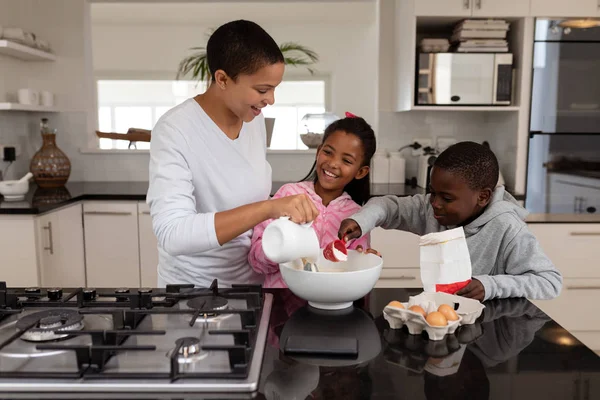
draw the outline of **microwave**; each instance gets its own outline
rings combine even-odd
[[[419,53],[417,69],[416,105],[510,105],[512,101],[513,69],[513,55],[509,53]]]

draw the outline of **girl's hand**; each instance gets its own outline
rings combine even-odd
[[[314,204],[307,195],[303,194],[288,196],[268,201],[271,207],[270,218],[274,219],[285,216],[290,217],[292,221],[301,224],[311,222],[318,216],[319,212]]]
[[[346,242],[350,240],[359,238],[363,235],[360,227],[357,222],[352,219],[346,219],[341,222],[340,228],[338,232],[338,237],[342,240]]]
[[[363,253],[363,252],[367,254],[369,253],[374,254],[380,257],[381,257],[381,254],[376,250],[371,248],[367,248],[365,251],[361,245],[357,245],[356,249],[359,253]]]

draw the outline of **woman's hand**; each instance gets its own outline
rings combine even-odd
[[[356,221],[352,219],[346,219],[341,222],[340,228],[338,232],[338,237],[342,240],[346,242],[350,240],[360,238],[362,235],[362,231],[360,227]]]
[[[274,219],[285,216],[290,217],[292,221],[301,224],[311,222],[317,217],[319,213],[316,207],[310,198],[304,194],[298,194],[268,201],[271,206],[270,218]]]

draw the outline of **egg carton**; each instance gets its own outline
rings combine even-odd
[[[418,335],[426,331],[430,340],[442,340],[447,334],[454,334],[460,325],[464,325],[473,324],[483,311],[484,306],[477,301],[443,293],[424,292],[418,295],[410,297],[408,302],[402,303],[405,309],[389,306],[385,306],[383,314],[392,329],[400,329],[406,325],[410,334]],[[420,305],[427,314],[437,310],[441,304],[447,304],[454,307],[459,319],[455,321],[448,321],[447,326],[434,326],[428,323],[422,314],[407,309],[414,305]]]
[[[442,292],[423,292],[418,295],[411,298],[418,302],[430,301],[438,305],[447,304],[453,307],[458,315],[463,318],[461,320],[461,325],[467,325],[474,324],[476,320],[480,317],[485,307],[479,301],[461,296],[454,295]]]

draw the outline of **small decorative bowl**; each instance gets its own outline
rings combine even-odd
[[[23,200],[29,189],[29,180],[21,181],[13,180],[11,181],[4,181],[0,182],[0,195],[3,195],[5,201],[18,201]]]
[[[307,133],[305,134],[300,134],[301,139],[304,144],[309,148],[313,149],[314,148],[318,148],[318,146],[322,143],[324,135],[322,134],[311,133]]]

